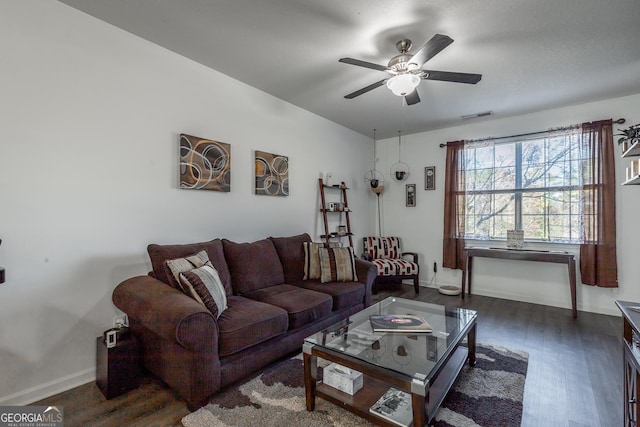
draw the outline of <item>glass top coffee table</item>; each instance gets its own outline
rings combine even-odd
[[[410,394],[414,426],[423,426],[430,422],[461,370],[467,358],[471,366],[475,366],[475,340],[477,313],[471,310],[437,305],[400,298],[389,297],[305,339],[303,347],[306,400],[307,410],[314,411],[316,396],[327,400],[377,424],[386,425],[396,425],[371,412],[370,409],[391,387]],[[341,391],[318,380],[318,358],[333,362],[363,374],[363,387],[353,395]],[[433,329],[431,333],[384,332],[372,332],[369,316],[379,314],[413,314],[422,316]]]

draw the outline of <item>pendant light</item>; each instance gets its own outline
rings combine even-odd
[[[401,132],[399,129],[398,134],[398,162],[392,165],[390,172],[392,178],[398,181],[403,181],[408,178],[410,171],[409,165],[406,163],[401,161]]]

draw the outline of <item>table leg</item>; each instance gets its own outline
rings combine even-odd
[[[468,333],[467,339],[468,351],[468,358],[470,366],[475,366],[476,364],[476,322]]]
[[[467,266],[469,259],[468,255],[465,254],[463,262],[462,270],[461,289],[461,298],[464,299],[465,295],[466,284],[467,278]]]
[[[427,422],[426,411],[426,396],[422,396],[415,393],[411,393],[412,402],[413,420],[413,426],[425,426]]]
[[[316,386],[317,380],[317,357],[303,352],[304,370],[305,393],[306,397],[306,405],[307,411],[313,411],[315,408]]]
[[[466,264],[468,264],[467,266],[468,286],[468,294],[471,295],[472,279],[472,269],[473,257],[471,256],[466,256],[467,260]]]
[[[574,258],[572,258],[568,264],[569,275],[571,295],[572,309],[572,314],[573,318],[577,318],[577,308],[576,285],[576,263]]]

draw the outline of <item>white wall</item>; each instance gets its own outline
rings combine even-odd
[[[147,243],[183,243],[221,237],[242,241],[308,232],[317,240],[320,232],[317,177],[330,170],[345,177],[352,188],[349,194],[354,232],[360,237],[373,231],[373,197],[364,187],[363,177],[370,166],[371,140],[59,3],[43,0],[24,2],[1,0],[0,29],[0,94],[0,239],[0,265],[6,268],[7,282],[0,286],[0,404],[25,404],[95,378],[95,338],[110,326],[116,310],[111,301],[112,290],[123,279],[148,272]],[[178,135],[182,132],[230,143],[232,152],[232,188],[230,193],[178,189]],[[290,197],[254,196],[253,191],[253,150],[261,150],[290,156]]]
[[[640,122],[640,94],[520,116],[466,124],[462,126],[411,135],[402,138],[402,160],[410,165],[412,173],[406,182],[398,183],[390,178],[389,171],[393,163],[398,161],[398,137],[378,142],[379,169],[386,174],[383,202],[383,233],[402,236],[405,249],[419,252],[421,263],[421,281],[422,285],[461,284],[461,270],[442,269],[443,195],[446,148],[439,148],[439,144],[454,140],[504,136],[538,131],[560,126],[609,118],[624,118],[628,121],[623,125],[614,125],[614,130]],[[478,258],[474,262],[473,293],[567,308],[571,307],[566,265]],[[640,263],[637,258],[640,251],[640,228],[637,220],[640,209],[640,186],[617,186],[617,220],[619,289],[608,289],[578,285],[577,296],[578,310],[620,315],[613,302],[617,299],[640,301]],[[424,166],[436,166],[436,191],[424,191]],[[417,207],[405,207],[405,187],[407,183],[417,183]],[[623,183],[629,160],[617,158],[616,170],[618,181]],[[559,249],[579,253],[579,247],[563,244]],[[434,260],[438,265],[439,269],[434,281],[432,269]],[[621,148],[616,146],[616,153],[621,154]]]

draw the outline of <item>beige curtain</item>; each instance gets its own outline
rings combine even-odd
[[[582,124],[582,136],[581,140],[583,153],[592,160],[583,168],[584,189],[583,187],[584,207],[583,212],[584,230],[583,243],[580,247],[580,267],[582,283],[602,287],[618,287],[616,244],[616,186],[612,120],[601,121]]]
[[[443,267],[454,269],[462,269],[464,261],[464,250],[465,242],[463,238],[458,236],[464,236],[465,202],[465,179],[464,170],[459,169],[460,159],[463,154],[464,141],[453,141],[447,143],[446,166],[445,176],[444,217],[443,262]]]

